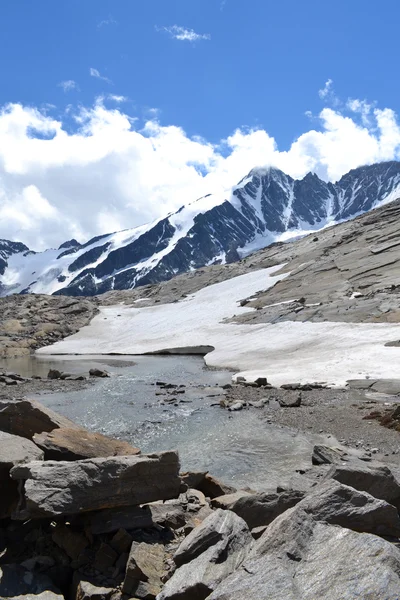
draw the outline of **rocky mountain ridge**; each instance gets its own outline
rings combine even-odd
[[[107,235],[97,236],[83,245],[74,240],[63,243],[59,248],[36,253],[19,243],[0,239],[0,296],[16,293],[34,293],[85,296],[100,294],[112,290],[123,290],[168,280],[179,274],[213,264],[231,263],[252,252],[282,239],[289,239],[359,215],[381,204],[389,202],[400,195],[400,162],[393,161],[358,168],[351,171],[335,183],[328,183],[311,173],[297,181],[276,168],[253,169],[232,191],[229,197],[209,195],[183,207],[175,213],[147,225]]]

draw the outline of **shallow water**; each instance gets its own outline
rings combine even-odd
[[[113,376],[97,382],[80,391],[45,394],[35,397],[47,406],[92,430],[130,441],[144,452],[178,449],[183,470],[206,470],[232,484],[262,490],[270,490],[282,483],[297,469],[309,467],[313,444],[326,441],[322,436],[307,435],[274,425],[269,425],[260,418],[262,411],[254,409],[231,413],[219,407],[220,394],[224,391],[218,386],[231,381],[231,372],[205,369],[202,358],[186,356],[138,356],[125,358],[120,357],[74,357],[18,359],[8,362],[7,368],[27,375],[37,374],[45,375],[50,367],[74,373],[87,372],[92,366],[105,367]],[[185,394],[173,394],[181,402],[176,406],[162,403],[170,396],[155,395],[162,391],[154,384],[158,380],[185,386]]]

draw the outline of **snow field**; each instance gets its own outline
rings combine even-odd
[[[216,349],[205,356],[206,365],[233,369],[250,381],[265,375],[274,386],[285,383],[321,381],[341,386],[350,378],[395,378],[399,376],[399,349],[395,347],[384,347],[385,342],[400,339],[400,324],[305,323],[288,321],[276,324],[247,325],[226,322],[230,317],[254,310],[239,305],[239,301],[271,287],[288,274],[275,275],[283,265],[256,271],[207,287],[179,302],[142,308],[121,305],[102,308],[91,324],[65,340],[39,350],[38,354],[141,354],[177,348],[191,348],[210,345]]]

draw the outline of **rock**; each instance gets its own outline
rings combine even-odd
[[[61,548],[62,548],[71,559],[76,559],[89,544],[88,540],[84,534],[74,531],[65,525],[61,524],[57,525],[52,534],[53,541]]]
[[[400,486],[399,482],[388,467],[384,466],[379,466],[355,464],[347,465],[333,465],[326,475],[324,479],[332,479],[361,491],[365,491],[376,498],[384,500],[398,507],[400,506]]]
[[[64,600],[64,596],[61,595],[50,591],[45,591],[39,594],[25,594],[23,595],[13,596],[13,600]]]
[[[156,524],[173,529],[178,529],[185,525],[186,521],[186,514],[181,502],[178,500],[172,504],[168,503],[162,504],[156,503],[149,506],[153,525]]]
[[[62,372],[61,372],[58,370],[54,369],[50,369],[47,376],[48,379],[61,379],[62,377]]]
[[[351,487],[329,479],[317,486],[315,490],[298,503],[296,508],[311,515],[313,519],[348,528],[356,531],[396,537],[400,536],[400,519],[396,508],[383,500],[379,500],[365,492],[356,490]]]
[[[298,395],[294,397],[284,398],[279,398],[278,401],[281,407],[283,408],[300,407],[301,405],[302,400],[301,393],[298,394]]]
[[[33,435],[33,440],[44,452],[46,460],[62,460],[69,461],[90,458],[140,454],[140,450],[123,441],[115,440],[98,433],[92,433],[87,431],[68,428],[59,428],[49,432],[45,432]]]
[[[211,505],[214,507],[226,508],[234,512],[244,520],[250,529],[261,526],[269,525],[276,517],[295,505],[303,499],[304,493],[297,491],[287,491],[280,493],[263,493],[251,494],[239,491],[238,493],[220,497],[211,501]]]
[[[269,385],[266,377],[257,377],[259,378],[255,379],[254,383],[256,383],[258,387],[268,386]]]
[[[100,546],[95,555],[94,566],[99,572],[106,573],[108,569],[114,565],[118,557],[117,553],[110,545],[103,542]]]
[[[248,404],[253,407],[256,408],[264,408],[265,405],[267,401],[266,399],[259,399],[261,400],[253,401],[249,401]]]
[[[0,567],[0,598],[18,597],[28,595],[35,595],[35,600],[39,594],[53,592],[53,596],[45,598],[42,600],[53,600],[63,597],[54,595],[59,594],[59,590],[54,585],[50,579],[45,574],[35,574],[19,565],[15,564],[2,564]]]
[[[226,494],[215,498],[211,500],[211,506],[214,508],[220,508],[224,510],[232,510],[232,506],[234,506],[238,500],[244,497],[249,497],[251,494],[245,490],[239,490],[230,494]]]
[[[244,404],[241,402],[236,402],[234,403],[228,407],[228,410],[231,411],[239,411],[243,409],[244,408]]]
[[[238,570],[248,553],[253,541],[251,534],[245,522],[231,511],[224,511],[219,509],[204,520],[202,524],[191,532],[184,540],[178,549],[174,557],[174,561],[179,567],[164,587],[156,600],[203,600],[231,573]]]
[[[122,554],[129,551],[131,547],[132,543],[132,536],[124,529],[120,528],[113,537],[111,541],[110,540],[110,545],[118,554]]]
[[[173,498],[179,495],[181,483],[179,476],[179,460],[177,452],[165,452],[159,454],[105,458],[98,458],[69,462],[48,461],[43,463],[35,461],[22,466],[16,466],[11,471],[11,477],[20,483],[20,503],[15,514],[15,518],[21,519],[74,514],[84,512],[151,502],[156,500]]]
[[[374,383],[378,380],[368,379],[355,379],[353,380],[349,380],[347,381],[347,385],[352,389],[367,389],[371,388]]]
[[[189,472],[181,474],[182,481],[190,488],[196,489],[202,492],[206,497],[213,498],[223,495],[233,493],[237,491],[234,487],[219,481],[207,472]]]
[[[113,588],[98,587],[87,581],[80,581],[77,587],[76,596],[75,595],[76,600],[109,600],[114,592]]]
[[[89,370],[89,373],[90,377],[105,378],[111,377],[107,371],[96,368],[93,368]]]
[[[6,399],[0,399],[0,430],[12,434],[30,439],[37,433],[48,432],[61,427],[77,429],[82,432],[82,429],[70,420],[41,405],[40,403],[33,400],[21,399],[14,400]]]
[[[379,393],[383,393],[389,395],[400,395],[400,379],[381,379],[374,382],[371,387],[371,391]]]
[[[164,564],[165,550],[161,544],[134,543],[132,545],[127,564],[125,577],[122,588],[123,593],[147,600],[154,600],[158,593],[161,591],[162,583],[161,579],[164,574]]]
[[[312,516],[300,510],[296,506],[277,518],[267,529],[265,533],[255,544],[247,559],[239,569],[223,581],[206,600],[337,600],[374,599],[398,600],[400,585],[400,551],[392,544],[374,535],[356,533],[350,530],[313,520]]]
[[[0,486],[1,490],[0,499],[0,519],[10,516],[18,502],[18,484],[10,478],[10,471],[14,466],[36,460],[38,461],[43,459],[43,452],[31,441],[21,437],[0,431]]]
[[[348,459],[346,452],[338,448],[334,448],[322,445],[315,445],[313,449],[312,460],[312,465],[333,464],[339,464]]]

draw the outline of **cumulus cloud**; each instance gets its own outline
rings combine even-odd
[[[108,78],[100,74],[100,73],[97,69],[93,68],[90,68],[89,70],[90,76],[101,80],[104,81],[109,84],[112,84],[112,81]]]
[[[74,80],[64,80],[66,81],[62,81],[57,85],[62,88],[65,93],[66,93],[73,90],[79,90],[79,86],[77,84]]]
[[[201,34],[197,33],[192,29],[185,28],[177,25],[174,25],[169,27],[156,27],[156,31],[162,31],[166,32],[174,39],[181,41],[185,41],[194,42],[204,40],[211,40],[211,34]]]
[[[365,164],[400,158],[400,130],[395,112],[388,108],[370,107],[367,124],[362,121],[361,103],[341,111],[327,106],[320,112],[315,129],[307,131],[297,138],[288,149],[280,150],[274,138],[264,130],[238,129],[217,145],[200,138],[189,137],[181,127],[162,124],[156,114],[150,114],[146,124],[123,111],[120,104],[109,109],[101,98],[91,107],[69,107],[65,123],[38,109],[18,104],[10,104],[0,108],[0,238],[19,240],[36,250],[58,245],[73,236],[83,242],[92,236],[139,225],[158,218],[210,192],[227,199],[233,186],[253,168],[274,165],[294,177],[302,177],[311,170],[324,179],[335,181],[352,168]],[[71,132],[71,118],[76,122],[76,130]]]

